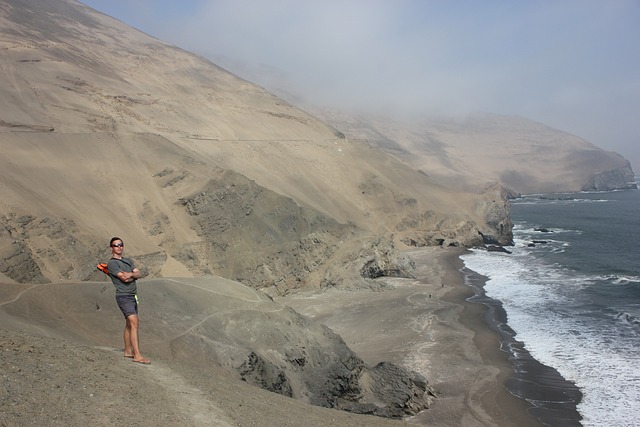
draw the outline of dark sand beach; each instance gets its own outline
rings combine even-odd
[[[518,341],[515,332],[507,325],[507,315],[502,306],[501,302],[487,297],[484,292],[484,288],[487,278],[465,268],[463,271],[467,282],[470,296],[469,313],[473,312],[476,307],[483,307],[483,317],[486,323],[494,333],[497,342],[505,351],[500,352],[507,356],[509,371],[505,383],[507,389],[509,393],[531,402],[527,410],[546,425],[555,426],[580,426],[581,416],[578,412],[576,406],[582,398],[582,393],[574,383],[567,381],[553,368],[542,364],[533,358],[522,342]],[[473,329],[473,317],[462,316],[461,320]],[[489,339],[483,344],[478,341],[477,346],[488,345]]]
[[[507,384],[513,378],[514,372],[508,354],[501,350],[501,338],[489,325],[487,317],[487,306],[467,300],[474,295],[474,291],[466,285],[460,271],[464,266],[458,255],[447,254],[439,258],[446,268],[445,283],[453,287],[443,298],[446,301],[463,306],[459,319],[460,323],[474,333],[473,343],[483,360],[489,365],[493,365],[499,369],[494,381],[493,392],[486,390],[480,398],[480,406],[484,408],[499,425],[538,426],[542,424],[531,414],[531,405],[520,398],[513,395],[507,388]]]

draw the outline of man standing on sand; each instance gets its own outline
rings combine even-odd
[[[118,237],[113,237],[110,242],[110,246],[112,253],[112,257],[108,263],[108,267],[109,275],[116,289],[116,301],[126,319],[126,323],[124,331],[124,357],[132,358],[134,362],[145,364],[151,364],[150,360],[143,357],[139,348],[139,336],[138,332],[139,326],[136,279],[139,279],[142,275],[139,269],[135,267],[131,259],[122,257],[124,246],[122,239]]]

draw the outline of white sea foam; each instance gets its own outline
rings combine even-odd
[[[603,199],[577,198],[545,198],[525,197],[527,198],[517,199],[513,200],[512,203],[525,205],[546,204],[574,203],[595,203],[610,202],[613,200]],[[584,194],[590,194],[589,192]]]
[[[603,276],[603,280],[607,280],[615,284],[619,284],[623,285],[631,283],[640,283],[640,277],[636,276],[629,276],[618,275],[614,276]]]
[[[584,395],[578,409],[583,417],[583,426],[600,426],[605,425],[628,426],[639,425],[638,408],[640,404],[640,357],[635,350],[639,341],[633,314],[623,312],[617,317],[619,328],[611,325],[606,318],[579,298],[584,287],[598,278],[580,276],[554,265],[546,265],[537,259],[522,242],[517,240],[512,255],[492,252],[476,251],[462,257],[466,267],[490,278],[485,287],[487,296],[501,301],[507,314],[509,326],[517,333],[516,339],[522,341],[532,356],[542,363],[555,368],[567,379],[575,382]]]
[[[632,314],[631,314],[627,312],[617,312],[614,317],[616,320],[631,326],[640,326],[640,319]]]

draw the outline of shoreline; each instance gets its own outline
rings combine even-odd
[[[541,425],[570,427],[581,426],[582,417],[576,409],[583,395],[578,387],[573,383],[564,379],[554,368],[544,365],[531,356],[523,344],[515,338],[515,332],[507,325],[507,315],[500,301],[486,296],[484,286],[488,278],[464,266],[464,261],[458,257],[459,272],[463,277],[464,285],[469,289],[464,302],[470,311],[474,310],[474,306],[481,308],[484,325],[492,331],[496,342],[492,344],[501,354],[497,359],[493,357],[500,365],[506,364],[502,376],[504,391],[524,404],[526,412],[540,421]],[[468,328],[475,329],[473,319],[461,315],[461,320]],[[476,344],[481,351],[491,352],[491,349],[483,348],[487,345],[476,340]]]
[[[494,390],[488,389],[479,397],[482,407],[490,414],[493,421],[499,426],[539,427],[545,425],[531,413],[533,406],[521,397],[516,396],[508,390],[508,382],[515,376],[515,371],[509,357],[508,353],[502,350],[502,341],[500,336],[491,326],[487,319],[488,309],[484,304],[470,301],[476,294],[473,288],[466,283],[464,269],[464,263],[460,256],[466,251],[462,250],[443,253],[438,256],[438,261],[444,269],[443,283],[447,292],[442,296],[442,300],[458,305],[462,307],[458,319],[461,325],[473,333],[473,343],[485,363],[498,369],[494,379],[495,385]],[[476,273],[477,278],[487,280],[482,276]]]
[[[489,406],[497,406],[502,414],[502,418],[505,424],[524,426],[537,426],[542,425],[529,411],[532,407],[525,400],[510,393],[507,388],[507,383],[515,373],[507,353],[503,351],[500,337],[496,331],[492,329],[486,318],[488,309],[483,304],[469,301],[477,294],[465,281],[465,276],[462,271],[464,264],[459,254],[447,254],[441,257],[440,261],[446,265],[448,277],[444,278],[448,283],[452,283],[454,287],[445,295],[444,299],[462,305],[464,308],[460,315],[459,320],[464,326],[474,332],[474,343],[481,355],[491,364],[497,367],[500,371],[496,379],[497,385],[494,396],[488,395],[484,396],[484,405]]]

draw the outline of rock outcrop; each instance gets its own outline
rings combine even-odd
[[[631,167],[628,161],[626,164],[620,168],[604,171],[591,176],[581,189],[583,191],[607,191],[623,189],[636,189],[637,185],[635,182],[634,172]]]

